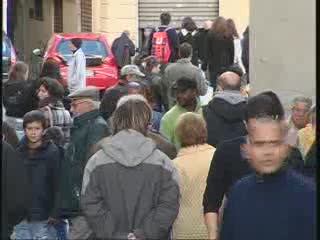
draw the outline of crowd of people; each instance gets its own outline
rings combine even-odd
[[[145,40],[141,49],[133,61],[134,46],[126,30],[111,46],[119,68],[119,82],[106,90],[102,96],[97,88],[85,85],[85,59],[79,39],[72,40],[70,46],[73,52],[68,71],[67,84],[63,84],[59,66],[52,60],[44,64],[38,80],[28,80],[28,64],[19,61],[11,67],[8,81],[3,85],[2,162],[2,239],[207,239],[234,240],[238,239],[311,240],[316,239],[316,191],[315,186],[316,154],[316,107],[309,98],[301,96],[294,99],[289,117],[278,97],[272,90],[249,97],[246,87],[249,83],[248,28],[240,38],[233,20],[218,16],[213,22],[207,21],[199,29],[191,17],[183,18],[180,32],[170,26],[170,13],[162,13],[160,17],[161,25],[157,30],[152,26],[145,29]],[[215,90],[207,104],[202,102],[201,97],[207,94],[209,86]],[[161,52],[156,38],[160,36],[167,40]]]

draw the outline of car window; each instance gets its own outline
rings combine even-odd
[[[97,40],[82,40],[82,44],[81,48],[86,56],[90,57],[91,56],[103,57],[103,58],[107,57],[107,51],[103,43]],[[57,48],[57,52],[63,56],[68,61],[72,54],[70,48],[69,49],[70,40],[63,40],[58,44]]]
[[[2,41],[2,56],[9,57],[10,57],[11,51],[10,43],[9,42],[7,38],[5,36]]]

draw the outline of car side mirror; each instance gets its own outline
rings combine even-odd
[[[33,52],[33,54],[39,57],[43,56],[42,55],[42,51],[39,49],[34,49]]]

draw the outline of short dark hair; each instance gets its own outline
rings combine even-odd
[[[44,63],[41,70],[40,77],[49,77],[55,79],[59,80],[57,81],[62,81],[62,77],[61,75],[60,68],[57,62],[51,59],[50,59]]]
[[[249,99],[246,107],[245,114],[245,121],[248,122],[250,118],[251,119],[253,118],[257,119],[262,118],[272,118],[272,119],[280,121],[284,119],[285,115],[284,113],[284,109],[278,97],[274,92],[270,91],[266,91],[250,98]]]
[[[117,103],[120,98],[126,94],[126,93],[116,88],[110,88],[105,92],[101,101],[100,108],[99,110],[103,118],[107,121],[111,116],[115,110],[116,108]]]
[[[162,12],[160,16],[161,24],[164,25],[169,25],[171,20],[171,16],[169,12],[163,12],[163,14]]]
[[[79,38],[74,38],[70,40],[73,45],[78,49],[81,48],[82,42],[83,41]]]
[[[180,57],[183,58],[189,58],[192,54],[193,49],[191,45],[192,44],[190,44],[186,42],[182,44],[181,44],[179,48],[180,53]]]
[[[197,89],[197,84],[195,80],[190,78],[184,77],[182,77],[178,79],[174,87],[177,91],[185,91],[189,89]]]
[[[43,129],[46,129],[47,125],[47,121],[45,115],[42,111],[38,110],[34,110],[25,114],[23,118],[23,128],[25,129],[29,123],[36,122],[41,122]]]

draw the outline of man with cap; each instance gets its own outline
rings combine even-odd
[[[119,83],[114,86],[106,90],[103,97],[101,101],[100,110],[102,115],[105,116],[110,116],[109,112],[113,112],[115,110],[115,106],[116,102],[112,106],[108,106],[110,102],[114,102],[115,96],[117,100],[118,99],[125,95],[128,95],[128,85],[129,81],[139,81],[140,79],[145,77],[145,76],[139,69],[136,65],[127,65],[121,68]],[[111,107],[114,109],[107,109]]]
[[[65,155],[65,160],[62,164],[61,178],[61,182],[59,191],[60,195],[57,201],[58,207],[60,210],[61,217],[70,219],[71,224],[68,239],[86,239],[90,233],[89,229],[83,216],[82,215],[79,204],[84,169],[88,160],[94,152],[93,151],[96,143],[101,140],[101,139],[110,135],[110,131],[106,122],[102,117],[98,109],[98,102],[99,92],[97,88],[91,86],[75,91],[68,96],[71,100],[71,111],[74,117],[73,126],[71,130],[71,138],[70,143],[67,147]]]
[[[79,89],[87,87],[86,86],[86,59],[84,54],[81,48],[82,42],[82,40],[78,38],[75,38],[70,40],[70,42],[69,47],[72,53],[73,53],[71,58],[68,62],[68,77],[67,82],[68,88],[71,93]]]

